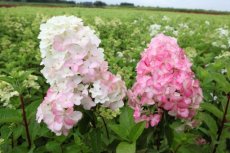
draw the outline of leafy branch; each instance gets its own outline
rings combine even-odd
[[[229,105],[230,101],[230,94],[228,94],[227,97],[228,101],[227,99],[227,102],[224,113],[223,118],[221,122],[221,126],[219,127],[218,132],[217,142],[219,142],[222,132],[224,128],[224,125],[226,121],[226,117]],[[215,144],[215,145],[212,153],[216,153],[217,147],[218,147],[218,143]]]

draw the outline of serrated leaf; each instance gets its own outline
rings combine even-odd
[[[202,108],[207,111],[211,113],[219,119],[222,120],[223,114],[224,113],[220,110],[214,105],[210,103],[203,103],[201,104],[201,108]]]
[[[14,84],[14,79],[10,77],[5,76],[1,76],[0,79],[2,81],[6,82],[10,84]]]
[[[211,135],[213,139],[215,138],[218,128],[216,122],[216,120],[210,115],[206,113],[201,113],[200,112],[199,117],[208,127]]]
[[[197,70],[197,74],[201,80],[205,81],[204,82],[208,83],[213,80],[213,79],[214,78],[210,77],[210,73],[206,70],[200,67],[198,67]]]
[[[226,92],[224,93],[229,93],[230,91],[230,87],[229,89],[230,85],[230,84],[223,75],[220,75],[222,74],[212,72],[211,74],[214,80],[216,81],[218,86],[220,87],[219,90]]]
[[[198,127],[198,131],[199,130],[208,136],[210,135],[210,133],[207,129],[200,127]]]
[[[22,121],[21,114],[16,110],[6,108],[2,108],[1,110],[0,108],[0,123],[10,123],[14,122],[12,123],[20,122]]]
[[[126,142],[122,142],[117,146],[116,151],[116,153],[135,153],[136,151],[136,143],[131,143],[131,144]]]

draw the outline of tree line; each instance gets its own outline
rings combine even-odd
[[[93,6],[98,7],[103,7],[109,5],[102,1],[96,1],[94,2],[81,2],[76,4],[78,5],[88,7],[95,7]],[[112,6],[118,6],[128,7],[132,7],[136,6],[132,3],[122,2],[122,3],[115,5]]]
[[[76,3],[76,2],[72,0],[73,1],[61,0],[0,0],[0,1],[13,2],[28,2],[43,3],[60,3],[75,4],[78,6],[89,7],[103,7],[108,6],[108,4],[102,1],[98,1],[92,2],[88,1]],[[116,5],[112,5],[115,6],[131,7],[132,7],[136,6],[132,3],[123,2],[121,3]]]

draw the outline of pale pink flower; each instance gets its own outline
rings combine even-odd
[[[155,115],[150,115],[150,123],[151,127],[153,127],[157,125],[158,125],[159,121],[160,123],[161,115],[157,114],[153,114]]]
[[[94,82],[93,84],[93,88],[92,88],[89,90],[91,94],[95,101],[95,103],[101,103],[103,106],[108,107],[114,110],[115,110],[123,106],[124,104],[122,99],[125,97],[126,93],[126,87],[124,82],[122,81],[120,76],[116,76],[109,72],[105,72],[101,79]]]
[[[191,69],[191,64],[188,59],[185,55],[183,50],[179,47],[175,38],[170,37],[160,34],[153,38],[147,49],[142,53],[142,57],[136,67],[137,73],[136,81],[131,89],[128,93],[129,99],[129,104],[134,110],[134,117],[137,122],[142,121],[144,116],[144,120],[148,121],[151,126],[155,126],[159,123],[162,113],[158,111],[167,110],[169,115],[177,117],[177,118],[190,119],[194,116],[196,111],[199,107],[199,105],[202,100],[202,91],[199,86],[199,82],[195,78],[194,74]],[[154,110],[149,108],[155,108],[155,112]]]
[[[47,125],[50,130],[54,132],[58,135],[62,134],[67,135],[69,131],[82,117],[82,113],[78,111],[74,111],[73,108],[72,98],[72,94],[61,93],[57,93],[55,92],[51,89],[49,89],[46,96],[43,101],[38,108],[36,118],[39,123],[43,120]]]

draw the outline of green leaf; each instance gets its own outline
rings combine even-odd
[[[32,147],[29,151],[28,153],[34,153],[34,151],[36,147],[34,146],[32,146]]]
[[[210,133],[212,140],[215,141],[216,135],[218,128],[216,122],[216,120],[210,115],[206,113],[200,113],[199,116],[200,119],[207,125],[209,130],[208,130]]]
[[[131,130],[133,125],[134,127],[135,123],[133,117],[133,111],[132,109],[128,107],[124,107],[121,114],[119,119],[121,127],[122,129],[123,127],[124,132],[125,130],[128,135]]]
[[[46,149],[51,152],[60,153],[61,153],[61,148],[60,144],[54,141],[49,141],[46,145]]]
[[[165,128],[165,133],[167,140],[168,145],[171,147],[173,142],[174,137],[174,133],[172,132],[174,132],[172,128],[170,126],[166,125]],[[182,132],[179,134],[184,134]]]
[[[21,114],[16,110],[6,108],[2,108],[1,110],[0,108],[0,117],[1,115],[0,119],[0,123],[10,123],[15,122],[13,123],[20,122],[22,121]]]
[[[37,109],[40,104],[42,100],[43,99],[39,99],[39,100],[34,101],[26,107],[26,111],[27,115],[28,119],[27,117],[28,120],[32,118],[34,115],[35,117],[35,115],[37,111]]]
[[[199,130],[208,136],[210,135],[210,133],[206,128],[198,127],[198,131]]]
[[[135,153],[136,151],[136,143],[131,143],[131,144],[126,142],[122,142],[117,146],[116,151],[116,153]]]
[[[213,79],[208,71],[200,67],[198,67],[197,70],[197,74],[201,80],[202,80],[206,83],[208,83],[212,81]]]
[[[221,120],[223,116],[223,112],[222,111],[218,109],[219,108],[214,105],[210,103],[202,103],[201,106],[203,109],[211,113],[219,119]]]
[[[129,141],[128,136],[128,135],[125,130],[122,129],[120,125],[111,124],[110,126],[109,124],[109,126],[113,132],[115,132],[118,136],[124,140]]]
[[[135,142],[139,137],[143,131],[145,127],[145,123],[144,122],[136,124],[134,121],[133,116],[133,111],[132,109],[128,107],[124,107],[120,116],[119,121],[120,121],[119,124],[110,124],[109,126],[112,130],[113,131],[123,140],[125,140],[131,142]]]
[[[31,134],[30,134],[32,142],[33,141],[34,141],[38,135],[39,137],[41,133],[39,133],[41,128],[40,126],[35,119],[33,121],[32,119],[29,123],[29,130]]]
[[[133,142],[135,142],[139,137],[142,133],[145,128],[146,123],[144,122],[140,122],[142,123],[139,123],[132,127],[131,132],[129,134],[129,139]]]
[[[90,123],[91,119],[89,115],[88,115],[84,112],[83,116],[85,116],[79,121],[78,126],[78,128],[80,133],[83,134],[87,133],[90,129],[91,125],[90,127]]]
[[[14,85],[14,79],[10,77],[6,76],[2,76],[1,75],[0,80],[8,83],[12,85],[13,83]]]
[[[193,144],[189,144],[187,145],[183,145],[176,151],[179,153],[195,153],[193,152],[198,153],[209,153],[211,151],[210,148],[211,147],[203,147],[201,144],[201,146]]]
[[[22,134],[24,129],[24,126],[20,124],[16,125],[13,129],[13,135],[14,139],[18,139]]]
[[[80,147],[75,144],[67,144],[69,145],[65,146],[63,153],[80,153],[81,152],[81,148],[78,148]]]
[[[220,87],[219,90],[226,92],[224,93],[229,93],[230,91],[230,87],[229,89],[230,85],[230,84],[223,75],[220,75],[222,74],[212,72],[211,74],[214,80],[216,81],[218,86]]]
[[[230,127],[230,123],[225,123],[224,125],[228,127]]]
[[[230,66],[228,67],[227,68],[227,76],[229,80],[230,78]]]
[[[132,130],[135,131],[135,129],[133,129],[136,124],[134,121],[133,116],[133,110],[131,108],[125,107],[121,110],[122,112],[119,119],[119,124],[113,124],[108,126],[111,128],[121,139],[122,137],[122,140],[130,141],[131,143],[132,139],[136,139],[135,136],[132,138],[130,138],[131,132]],[[135,132],[137,132],[137,136],[138,135],[138,131]],[[137,128],[136,130],[138,129],[138,126]]]
[[[101,131],[99,129],[95,129],[90,133],[91,143],[91,147],[94,153],[101,153],[103,148],[102,147]]]
[[[90,148],[84,144],[80,138],[79,137],[78,135],[78,139],[79,141],[74,143],[70,143],[66,144],[63,148],[63,153],[91,153],[95,151],[90,150]]]
[[[27,145],[28,144],[24,142],[24,143],[18,146],[13,148],[12,153],[28,153],[29,151]]]
[[[0,130],[1,138],[2,138],[6,141],[10,136],[12,134],[12,130],[10,129],[8,125],[3,125],[5,126],[2,126]]]

